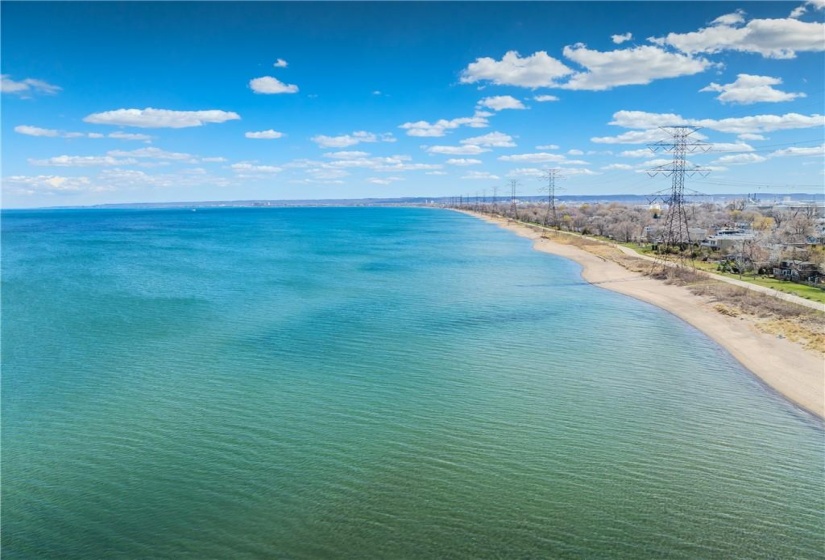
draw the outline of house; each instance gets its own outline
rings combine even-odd
[[[797,282],[814,284],[821,283],[825,280],[825,276],[815,263],[805,261],[789,260],[784,260],[779,262],[779,266],[773,268],[773,275],[775,278]]]

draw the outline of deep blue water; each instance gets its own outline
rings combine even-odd
[[[289,208],[261,209],[8,211],[2,214],[2,551],[4,558],[824,558],[823,425],[767,390],[715,343],[663,310],[584,283],[574,262],[533,251],[529,241],[465,215],[440,210],[388,208]]]

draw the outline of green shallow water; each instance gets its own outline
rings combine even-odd
[[[478,220],[450,212],[420,209],[311,209],[7,212],[3,214],[2,553],[10,558],[824,558],[823,425],[767,390],[714,342],[662,310],[583,283],[576,263],[532,251],[530,242]]]

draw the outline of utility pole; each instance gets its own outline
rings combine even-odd
[[[493,213],[497,212],[497,195],[498,187],[493,185],[492,190],[492,194],[493,192],[492,198],[493,198],[492,202],[493,206]]]
[[[661,141],[648,146],[655,153],[661,150],[672,153],[673,159],[670,163],[648,170],[648,174],[652,177],[659,175],[669,176],[673,179],[670,195],[665,201],[668,206],[662,239],[666,251],[675,246],[681,248],[690,244],[690,238],[687,215],[685,209],[684,181],[686,175],[691,176],[698,174],[705,176],[709,173],[708,169],[697,166],[687,167],[686,157],[687,153],[704,152],[709,151],[710,145],[703,142],[694,141],[688,137],[700,128],[693,126],[673,126],[660,128],[671,136],[671,142]]]

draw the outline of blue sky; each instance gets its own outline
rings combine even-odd
[[[705,193],[821,192],[824,179],[825,0],[810,2],[293,2],[123,2],[2,2],[2,188],[4,208],[117,202],[442,196],[504,192],[514,178],[521,194],[539,194],[544,170],[558,168],[565,194],[645,194],[670,187],[667,177],[650,178],[644,171],[666,162],[667,155],[652,152],[647,144],[669,138],[662,126],[689,125],[701,127],[692,137],[709,144],[710,152],[691,155],[690,162],[711,170],[709,176],[688,178],[687,186]]]

